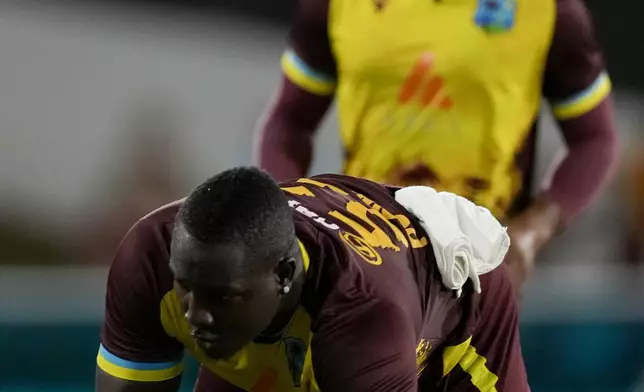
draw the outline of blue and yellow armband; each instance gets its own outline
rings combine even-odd
[[[157,382],[172,379],[178,376],[182,373],[183,368],[182,359],[176,361],[157,363],[152,363],[138,362],[122,359],[111,353],[101,344],[99,350],[97,358],[97,364],[100,369],[106,373],[117,378],[126,380],[146,382]]]

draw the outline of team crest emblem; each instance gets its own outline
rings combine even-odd
[[[517,0],[478,0],[478,6],[475,18],[475,23],[480,27],[490,33],[498,33],[508,31],[514,27],[516,16],[517,4]]]
[[[301,383],[307,347],[300,338],[284,338],[285,351],[290,371],[293,381],[295,387],[300,387]]]

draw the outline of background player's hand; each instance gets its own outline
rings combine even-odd
[[[559,207],[544,199],[538,199],[520,215],[510,220],[507,226],[511,241],[511,245],[504,260],[507,265],[511,280],[516,292],[520,294],[521,286],[533,271],[536,256],[538,252],[556,233],[560,224],[560,216]]]
[[[522,286],[525,281],[530,275],[534,268],[534,260],[537,252],[537,248],[534,240],[534,236],[531,231],[519,222],[508,224],[508,234],[511,240],[511,245],[504,260],[506,264],[510,279],[517,294],[519,293]]]

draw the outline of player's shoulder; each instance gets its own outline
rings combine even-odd
[[[583,21],[590,21],[590,12],[587,6],[583,0],[556,0],[557,21],[560,22],[567,23]]]
[[[134,226],[138,226],[148,228],[153,228],[160,225],[165,225],[173,222],[185,198],[181,198],[183,199],[176,200],[160,207],[152,211],[146,215],[140,218]]]
[[[125,240],[130,239],[134,240],[142,249],[148,249],[153,247],[164,246],[168,241],[174,225],[175,218],[184,199],[179,199],[158,208],[137,220],[125,236]]]
[[[584,0],[555,0],[555,3],[557,7],[561,9],[565,9],[568,7],[581,7],[585,9],[587,8]]]
[[[551,38],[553,44],[565,47],[571,45],[575,46],[579,45],[580,40],[586,40],[593,36],[593,26],[592,17],[588,8],[583,0],[556,0],[556,15],[554,31]]]
[[[171,288],[172,276],[169,266],[169,257],[171,236],[175,217],[183,200],[178,200],[159,208],[139,219],[125,235],[115,253],[112,262],[110,270],[110,279],[121,284],[140,286],[155,285],[155,290],[162,294]]]
[[[362,195],[369,197],[371,196],[380,199],[377,201],[394,201],[394,192],[399,188],[360,178],[346,175],[332,174],[321,174],[317,175],[288,181],[281,183],[282,188],[290,188],[296,186],[304,186],[322,189],[333,195],[338,196]]]
[[[327,22],[329,8],[332,0],[297,0],[298,11],[295,16],[297,23],[297,18],[303,19],[302,22],[306,21],[310,23],[314,22],[326,24]]]

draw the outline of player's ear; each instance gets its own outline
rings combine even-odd
[[[277,277],[279,284],[281,288],[286,287],[290,287],[294,279],[295,274],[296,270],[296,258],[288,256],[290,257],[285,257],[279,260],[275,267],[274,272]]]

